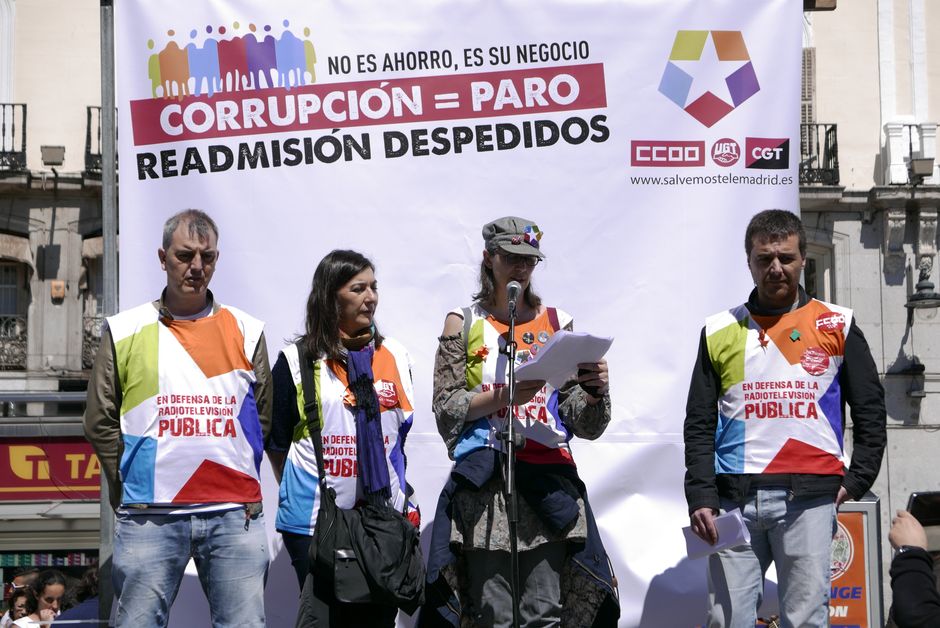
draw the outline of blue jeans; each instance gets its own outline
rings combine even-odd
[[[763,593],[764,575],[772,560],[776,565],[782,628],[828,626],[828,606],[831,577],[831,544],[836,525],[836,510],[833,497],[813,497],[788,499],[788,490],[784,488],[759,488],[752,491],[743,505],[721,498],[722,513],[740,507],[751,538],[750,544],[720,551],[710,556],[708,566],[709,608],[708,627],[713,628],[754,628]]]
[[[268,565],[268,551],[263,517],[260,513],[246,521],[244,509],[176,516],[164,515],[117,515],[113,559],[113,581],[116,604],[115,626],[133,628],[144,626],[165,627],[189,559],[194,558],[201,584],[209,603],[212,627],[217,628],[240,626],[265,626],[264,586]]]

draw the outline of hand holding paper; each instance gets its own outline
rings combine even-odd
[[[606,359],[602,358],[597,363],[579,363],[577,375],[579,384],[587,394],[594,398],[599,399],[609,390],[609,378],[608,367]]]
[[[718,540],[718,532],[714,521],[718,514],[716,510],[710,507],[701,507],[690,513],[691,531],[708,543],[714,545]]]
[[[712,545],[705,541],[693,532],[690,526],[684,527],[683,532],[686,542],[688,558],[693,559],[703,557],[723,549],[739,546],[750,542],[750,536],[739,508],[718,516],[713,519],[718,535],[717,542]]]
[[[603,338],[580,332],[571,332],[560,330],[551,336],[538,353],[516,369],[516,377],[518,381],[534,380],[539,379],[548,381],[556,388],[560,387],[578,371],[578,365],[584,363],[596,363],[602,359],[613,342],[613,338]]]

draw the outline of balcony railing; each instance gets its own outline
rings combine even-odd
[[[801,124],[801,145],[799,176],[801,184],[839,185],[839,179],[837,124]]]
[[[21,172],[26,169],[26,119],[27,109],[25,104],[0,103],[0,177]]]
[[[85,164],[85,175],[96,176],[100,177],[102,164],[101,131],[101,107],[97,106],[88,106],[86,109],[86,117]]]
[[[103,323],[105,319],[101,316],[84,316],[83,321],[82,364],[82,369],[91,369],[93,365],[99,347]]]
[[[0,316],[0,370],[25,370],[26,366],[27,346],[27,318],[20,316]]]
[[[101,110],[101,106],[87,106],[86,111],[85,167],[84,173],[86,177],[97,178],[101,178],[102,164],[102,131]]]

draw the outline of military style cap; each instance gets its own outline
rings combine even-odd
[[[540,249],[540,240],[543,234],[533,222],[523,218],[512,216],[506,216],[493,221],[485,225],[482,230],[483,239],[488,250],[498,248],[506,253],[537,257],[544,260],[545,256]]]

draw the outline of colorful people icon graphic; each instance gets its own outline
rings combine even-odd
[[[243,36],[238,34],[240,23],[235,20],[229,28],[222,24],[215,30],[211,24],[204,27],[205,35],[200,41],[200,31],[194,28],[189,31],[189,42],[183,47],[175,40],[176,30],[167,30],[167,41],[161,50],[148,55],[147,74],[151,84],[151,97],[174,98],[181,100],[188,96],[206,96],[210,98],[221,92],[278,88],[290,89],[315,83],[316,51],[310,38],[311,29],[305,26],[302,40],[290,30],[290,20],[282,19],[283,31],[276,37],[270,24],[263,27],[264,37],[259,40],[258,28],[253,22],[248,25],[249,32]],[[147,39],[147,49],[153,51],[157,45],[153,39]]]

